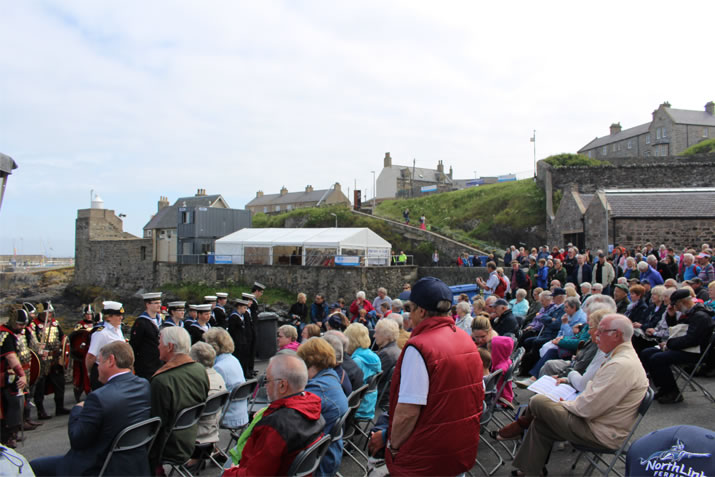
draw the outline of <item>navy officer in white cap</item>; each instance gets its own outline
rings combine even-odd
[[[251,351],[253,336],[251,319],[248,311],[249,301],[244,299],[236,299],[233,301],[235,308],[228,318],[228,332],[234,343],[234,350],[233,355],[239,360],[245,376],[248,372],[248,363],[251,362]]]
[[[164,320],[161,326],[163,328],[169,326],[177,326],[184,327],[184,320],[186,301],[174,301],[167,304],[168,310],[168,316]]]
[[[159,312],[161,308],[161,292],[153,292],[142,295],[146,309],[136,320],[131,330],[130,343],[135,355],[135,374],[146,379],[150,379],[155,372],[161,367],[162,363],[159,357],[159,329],[160,323]]]
[[[85,358],[85,362],[86,368],[89,372],[90,386],[92,390],[99,388],[102,384],[99,380],[98,371],[98,367],[96,362],[99,352],[104,345],[114,341],[125,341],[121,328],[124,312],[122,303],[114,301],[103,301],[103,308],[104,324],[101,330],[97,331],[91,335],[91,339],[89,349]]]
[[[209,323],[213,326],[215,326],[215,319],[213,313],[213,311],[216,306],[216,305],[218,298],[216,295],[206,295],[208,296],[204,296],[204,304],[209,304],[210,306],[210,310],[211,314]]]
[[[225,308],[228,298],[228,293],[224,292],[217,292],[216,295],[217,299],[216,304],[212,311],[212,316],[211,321],[213,326],[219,326],[227,329],[227,313]]]
[[[211,304],[204,304],[200,305],[195,305],[197,312],[197,321],[192,323],[187,329],[191,338],[192,345],[203,340],[203,334],[212,327],[209,323],[211,316]]]

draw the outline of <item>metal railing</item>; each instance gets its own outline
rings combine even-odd
[[[176,262],[180,264],[232,264],[255,265],[279,265],[324,267],[347,266],[405,266],[414,265],[414,255],[406,255],[406,262],[397,262],[397,256],[391,257],[380,257],[382,258],[359,256],[337,256],[333,254],[314,254],[310,253],[305,255],[305,264],[303,264],[303,255],[275,255],[271,257],[265,254],[228,255],[214,254],[187,254],[177,255]]]

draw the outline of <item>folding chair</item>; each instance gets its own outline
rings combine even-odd
[[[621,477],[624,476],[614,468],[619,459],[623,461],[628,449],[627,448],[629,442],[653,401],[654,392],[649,386],[645,395],[638,409],[638,416],[635,422],[626,438],[618,449],[613,449],[593,448],[572,443],[572,445],[579,454],[572,465],[572,471],[575,467],[583,454],[590,463],[583,475],[591,475],[594,469],[599,469],[604,476],[608,476],[611,470]],[[609,462],[602,457],[603,454],[609,455],[613,455],[613,459]],[[608,466],[605,470],[598,467],[600,463]]]
[[[505,462],[498,450],[482,435],[486,433],[486,429],[494,415],[494,411],[497,401],[497,383],[504,370],[499,369],[488,375],[484,380],[484,387],[485,391],[483,409],[480,421],[479,445],[483,443],[498,457],[498,464],[489,472],[477,457],[475,462],[484,473],[488,476],[493,475]]]
[[[707,358],[713,347],[713,343],[715,342],[715,331],[711,335],[708,345],[701,354],[699,359],[693,368],[692,372],[688,373],[679,365],[672,365],[677,375],[676,378],[676,385],[681,376],[685,376],[685,383],[680,389],[679,394],[675,401],[680,399],[685,389],[689,386],[694,390],[696,385],[710,401],[715,403],[715,399],[711,393],[703,386],[694,379],[696,373]]]
[[[230,395],[229,391],[224,390],[208,397],[202,412],[200,419],[209,418],[221,413],[221,418],[227,408],[227,404],[229,400]],[[223,468],[222,464],[217,461],[213,455],[213,451],[215,447],[215,442],[200,444],[198,442],[194,448],[200,452],[198,459],[203,460],[208,458],[219,468]],[[229,458],[224,452],[219,449],[217,449],[224,457]]]
[[[263,407],[269,403],[268,401],[266,388],[265,385],[265,373],[257,378],[257,383],[255,389],[250,398],[248,402],[248,407],[249,421],[255,412],[254,408],[257,404]]]
[[[348,406],[347,417],[344,424],[342,437],[344,449],[344,454],[348,457],[357,465],[362,468],[364,473],[367,473],[367,467],[354,456],[352,452],[357,452],[367,463],[368,457],[352,440],[355,435],[355,415],[361,403],[364,396],[368,390],[368,385],[365,384],[351,393],[348,397]]]
[[[302,451],[296,456],[287,473],[288,477],[303,477],[313,474],[318,467],[322,458],[326,453],[331,443],[331,439],[329,435],[325,435],[307,448]]]
[[[367,445],[367,441],[369,437],[367,433],[367,427],[372,424],[372,419],[360,419],[356,418],[353,422],[353,426],[358,433],[365,439],[365,446]],[[385,373],[381,371],[368,378],[367,384],[368,388],[363,397],[368,394],[372,392],[377,392],[378,386],[380,383],[381,378]],[[376,410],[380,401],[375,402]],[[364,424],[364,428],[360,426]]]
[[[198,423],[203,411],[206,402],[203,402],[184,409],[179,412],[168,436],[169,439],[175,432],[190,428]],[[164,456],[164,449],[162,449],[160,462],[162,466],[167,465],[171,466],[171,471],[170,475],[175,471],[184,477],[193,477],[189,470],[185,467],[186,462],[179,462],[168,456]]]
[[[238,439],[241,433],[248,423],[242,426],[234,428],[225,425],[224,420],[225,415],[232,403],[244,400],[247,400],[256,393],[258,386],[258,379],[250,379],[240,385],[233,388],[223,411],[220,428],[229,430],[230,434],[230,439],[225,451],[222,453],[227,454],[229,450]]]
[[[382,412],[386,412],[388,408],[384,408],[381,404],[385,394],[389,392],[392,376],[394,372],[394,364],[389,370],[385,371],[383,369],[383,373],[378,382],[377,388],[378,390],[378,396],[376,406],[376,411],[378,407]],[[377,412],[373,419],[375,423],[378,417]],[[389,409],[389,402],[387,406]]]
[[[103,476],[114,454],[133,450],[144,446],[149,449],[153,443],[157,435],[161,425],[161,417],[154,417],[129,426],[122,430],[115,438],[110,448],[110,450],[97,477]]]
[[[493,421],[502,427],[506,424],[499,418],[499,414],[505,414],[511,420],[516,419],[515,411],[510,408],[498,405],[498,398],[502,393],[508,382],[513,384],[514,374],[515,374],[525,353],[525,348],[519,347],[513,356],[512,363],[505,374],[502,384],[499,388],[497,395],[497,404],[494,411]],[[512,459],[514,458],[518,447],[518,441],[513,443],[513,447],[510,449],[505,442],[498,441],[500,445],[504,448]]]

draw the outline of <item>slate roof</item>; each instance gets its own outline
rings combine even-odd
[[[228,203],[224,200],[220,194],[212,195],[196,196],[184,197],[177,199],[175,203],[158,211],[143,228],[144,230],[159,229],[176,228],[178,223],[178,207],[211,207],[221,198],[228,208]]]
[[[683,124],[703,126],[715,126],[715,115],[711,115],[705,111],[689,110],[669,108],[663,108],[666,113],[670,116],[675,124]],[[580,152],[610,144],[648,133],[652,121],[627,129],[623,130],[619,133],[596,138],[577,151]]]
[[[260,197],[256,197],[246,204],[246,208],[253,206],[281,205],[286,204],[305,203],[309,203],[313,202],[317,204],[321,199],[328,196],[328,194],[335,189],[316,190],[309,192],[305,191],[297,192],[289,192],[282,196],[279,194],[265,194]]]
[[[674,189],[658,189],[654,191],[645,190],[624,192],[606,191],[606,197],[611,210],[611,217],[618,218],[644,218],[693,217],[715,218],[715,189],[690,190]]]
[[[435,169],[431,169],[418,167],[414,167],[414,180],[417,181],[452,184],[452,179],[446,174],[444,174],[444,180],[439,180],[439,171]],[[397,170],[399,175],[401,170],[408,169],[411,175],[413,171],[413,167],[397,165],[392,165],[389,169]]]
[[[665,108],[665,110],[671,117],[675,123],[682,124],[709,126],[715,126],[715,115],[711,115],[705,111],[687,110],[669,108]]]

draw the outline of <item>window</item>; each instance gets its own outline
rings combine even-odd
[[[290,204],[289,203],[286,207],[287,212],[288,211],[292,210],[293,206]]]
[[[661,128],[662,131],[661,136],[662,134],[662,138],[666,138],[667,136],[667,129],[664,127]]]
[[[602,151],[602,155],[607,155],[608,151],[608,147],[607,146],[603,146]]]
[[[709,135],[709,131],[707,127],[704,127],[702,136],[703,138],[707,138]]]
[[[263,212],[266,213],[268,213],[269,209],[268,211],[269,208],[266,206],[263,207]]]
[[[140,258],[142,261],[146,260],[146,251],[147,247],[145,246],[141,246],[140,249]]]
[[[588,155],[589,158],[592,158],[592,152],[593,151],[589,150],[587,155]]]
[[[181,212],[181,223],[184,224],[190,224],[191,222],[191,212],[189,211],[185,211]]]
[[[280,212],[281,208],[280,205],[276,205],[275,207],[275,211],[278,212]]]
[[[656,139],[660,139],[661,137],[661,128],[657,128],[656,131]]]
[[[628,140],[627,145],[627,149],[630,150],[632,149],[632,140]]]
[[[651,138],[650,134],[649,134],[645,136],[645,142],[646,144],[650,144],[651,142]]]
[[[618,143],[617,148],[618,151],[621,151],[622,147],[622,144],[620,143]]]
[[[617,146],[615,143],[612,146],[612,152],[616,152]]]
[[[654,157],[658,157],[659,155],[659,148],[656,146],[653,152],[654,152],[653,155]]]
[[[650,151],[645,151],[645,157],[649,157],[650,155]]]

